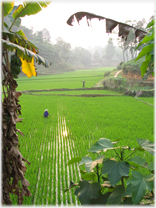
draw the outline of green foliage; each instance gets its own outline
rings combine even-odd
[[[137,142],[147,151],[152,155],[154,155],[154,146],[153,142],[151,142],[147,140],[141,139],[137,139]]]
[[[47,61],[44,58],[37,54],[38,52],[38,48],[26,38],[26,36],[22,30],[18,30],[18,32],[16,28],[16,32],[12,31],[11,31],[13,26],[15,26],[19,27],[21,21],[20,17],[25,17],[23,16],[35,14],[42,10],[42,7],[47,7],[47,5],[51,2],[40,2],[42,3],[36,2],[37,3],[31,2],[24,2],[18,6],[14,6],[14,2],[10,3],[6,2],[8,3],[3,3],[3,10],[6,16],[4,19],[3,24],[4,25],[2,29],[2,39],[3,49],[6,50],[13,52],[15,49],[18,56],[19,57],[24,60],[27,60],[28,63],[32,61],[32,57],[40,66],[41,62],[45,67],[48,67],[49,65]],[[10,62],[9,64],[8,62],[6,63],[9,69]]]
[[[147,26],[146,28],[150,30],[149,31],[148,33],[138,45],[136,48],[136,49],[141,48],[141,50],[139,54],[136,59],[136,61],[143,57],[147,58],[146,59],[142,64],[141,69],[140,67],[141,73],[141,74],[144,80],[146,80],[149,76],[150,74],[154,75],[154,37],[155,23],[154,18]]]
[[[20,145],[20,149],[22,153],[29,161],[32,165],[27,167],[26,177],[30,184],[31,197],[25,197],[24,202],[25,206],[34,204],[35,205],[52,205],[56,206],[56,204],[64,206],[69,206],[73,204],[73,206],[80,205],[78,197],[74,195],[74,187],[63,194],[63,190],[70,186],[70,181],[77,182],[82,178],[84,180],[97,182],[96,166],[89,174],[86,170],[84,164],[78,167],[80,161],[67,166],[67,162],[72,158],[80,156],[86,156],[91,157],[93,161],[99,156],[97,154],[87,151],[97,140],[97,138],[113,138],[112,142],[122,137],[118,142],[118,146],[127,145],[133,149],[137,144],[136,138],[148,139],[153,142],[154,134],[151,132],[154,132],[154,108],[149,106],[130,97],[122,96],[116,96],[98,97],[94,98],[86,97],[54,96],[45,95],[43,91],[43,95],[28,95],[23,93],[20,99],[20,103],[22,107],[22,114],[23,122],[18,124],[17,128],[24,132],[24,138],[19,134]],[[95,199],[90,200],[90,204],[101,204],[107,201],[107,196],[111,194],[111,185],[101,177],[100,180],[104,187],[110,190],[101,194]],[[153,156],[146,151],[140,152],[137,155],[146,160],[150,166]],[[33,84],[35,78],[28,79],[26,77],[22,78],[18,78],[19,86],[26,80],[30,80],[26,83],[32,89]],[[101,152],[100,155],[105,155],[104,159],[109,158],[113,158],[113,150],[107,150],[106,154]],[[50,116],[46,119],[42,116],[45,108],[49,109]],[[45,83],[38,75],[38,87],[44,87]],[[62,132],[66,129],[68,133],[67,136],[62,138]],[[141,174],[148,173],[148,169],[141,168]],[[128,198],[124,201],[130,203]],[[74,92],[84,93],[78,90]],[[57,86],[58,81],[53,83]],[[61,73],[58,77],[63,77]],[[99,167],[104,164],[98,164]],[[132,158],[136,155],[133,153]],[[46,196],[46,200],[42,201]],[[70,75],[67,72],[67,77]],[[61,78],[59,81],[63,81]]]
[[[117,70],[121,70],[122,69],[122,65],[125,63],[121,62],[120,62],[117,67]]]
[[[81,204],[85,205],[89,204],[90,200],[91,199],[93,198],[97,198],[99,194],[99,192],[101,188],[100,184],[96,183],[88,183],[90,182],[83,180],[85,181],[80,181],[79,184],[80,187],[75,190],[75,195],[77,195],[78,196],[80,201],[81,201]]]
[[[8,15],[10,13],[14,6],[14,2],[4,2],[2,6],[3,6],[3,15],[4,17]]]
[[[96,152],[97,154],[101,149],[105,150],[114,148],[113,147],[112,142],[109,140],[105,138],[102,138],[93,145],[91,147],[88,151],[92,152]]]
[[[140,73],[140,69],[142,64],[145,60],[145,57],[140,58],[139,60],[135,61],[135,59],[133,59],[123,64],[122,63],[121,69],[122,69],[124,74],[127,74],[129,72],[133,73],[133,72],[141,74]]]
[[[152,172],[153,168],[153,163],[148,164],[145,159],[138,156],[131,157],[139,151],[148,151],[152,155],[154,155],[154,143],[147,140],[141,139],[136,139],[139,145],[135,148],[131,149],[129,146],[125,147],[123,146],[113,147],[113,144],[118,142],[112,142],[108,139],[101,139],[93,144],[89,150],[95,154],[100,153],[100,155],[94,161],[88,156],[83,157],[79,165],[85,164],[85,166],[87,173],[83,172],[83,178],[79,182],[75,191],[75,194],[79,199],[82,205],[96,204],[107,205],[135,204],[139,204],[145,195],[147,191],[153,192],[154,180],[154,176]],[[114,158],[105,158],[107,150],[114,152]],[[148,174],[143,174],[139,171],[143,168],[148,170]],[[91,175],[94,173],[98,176],[92,180],[90,176],[89,178],[89,174]],[[84,177],[85,173],[87,176],[85,181]],[[104,154],[101,152],[104,151]]]
[[[108,76],[110,73],[110,71],[104,73],[104,77]]]
[[[128,176],[129,172],[129,164],[127,162],[123,161],[115,161],[110,159],[106,159],[105,161],[104,159],[102,170],[102,174],[108,173],[106,174],[108,174],[108,179],[110,182],[112,186],[113,186],[119,182],[122,176]]]
[[[127,181],[127,185],[130,184],[131,184],[132,192],[132,200],[134,204],[135,204],[139,203],[142,199],[146,192],[146,190],[152,191],[153,190],[154,180],[154,176],[155,175],[151,174],[145,176],[140,173],[141,172],[136,171],[132,171],[132,175],[130,177]]]

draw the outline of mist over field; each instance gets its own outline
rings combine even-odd
[[[47,206],[110,205],[154,205],[154,114],[155,108],[154,98],[155,94],[154,61],[155,54],[154,47],[154,36],[155,26],[153,0],[146,1],[138,0],[122,1],[60,0],[54,0],[50,2],[2,2],[2,87],[2,201],[3,205]]]

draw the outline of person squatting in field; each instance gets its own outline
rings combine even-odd
[[[48,117],[49,116],[48,109],[45,109],[43,116],[46,117]]]

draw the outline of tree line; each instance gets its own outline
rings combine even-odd
[[[121,38],[116,38],[116,40],[111,37],[105,47],[100,46],[96,46],[92,48],[90,47],[87,49],[82,47],[78,47],[72,48],[70,43],[65,42],[61,37],[58,37],[55,44],[51,42],[50,32],[45,28],[43,30],[34,32],[32,28],[31,29],[24,26],[20,25],[19,29],[23,31],[25,35],[33,44],[39,48],[39,55],[45,58],[49,62],[53,64],[47,69],[43,71],[43,66],[37,66],[37,70],[38,74],[46,74],[61,73],[66,71],[70,71],[78,69],[93,68],[98,67],[113,66],[117,66],[121,62],[126,62],[136,57],[138,54],[138,52],[134,50],[138,42],[135,40],[134,31],[130,31],[127,41]],[[147,24],[145,18],[141,21],[131,21],[129,20],[125,22],[135,27],[139,29],[144,29]],[[118,32],[117,27],[112,33],[117,34]],[[114,41],[116,41],[118,45],[114,45]],[[6,19],[5,22],[10,21]],[[23,73],[19,74],[22,76]]]

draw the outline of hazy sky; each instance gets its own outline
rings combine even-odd
[[[87,48],[90,46],[99,45],[103,46],[106,45],[108,40],[113,35],[109,35],[104,31],[106,30],[105,25],[105,20],[97,21],[99,20],[92,20],[92,27],[88,27],[86,21],[82,20],[79,26],[76,22],[74,26],[69,26],[66,22],[69,17],[73,14],[80,11],[84,11],[89,12],[106,17],[106,18],[110,18],[123,23],[127,20],[135,20],[139,21],[145,18],[148,22],[151,16],[155,14],[155,0],[93,0],[52,0],[52,3],[46,8],[42,11],[35,15],[29,16],[22,18],[22,25],[23,25],[29,28],[33,27],[33,30],[36,31],[42,30],[43,28],[47,28],[51,35],[51,42],[54,43],[57,37],[61,37],[65,41],[69,43],[74,47],[77,46],[81,46]]]

